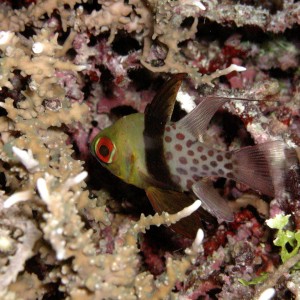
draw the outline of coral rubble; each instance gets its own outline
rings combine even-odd
[[[166,227],[200,207],[200,200],[175,215],[154,214],[142,191],[126,185],[109,174],[94,161],[89,151],[89,143],[97,133],[121,116],[144,109],[169,74],[183,72],[189,75],[180,92],[173,119],[179,118],[201,101],[201,97],[209,95],[249,99],[245,101],[230,101],[216,114],[202,139],[217,149],[228,150],[273,140],[282,140],[300,156],[300,89],[299,48],[300,2],[292,0],[239,1],[225,0],[27,0],[17,1],[5,0],[0,3],[0,292],[0,299],[272,299],[300,299],[299,283],[300,173],[297,161],[292,160],[284,188],[279,185],[274,200],[260,195],[241,184],[217,178],[214,183],[236,212],[234,222],[220,224],[208,215],[194,242],[176,234]],[[283,225],[277,225],[278,218],[285,220]]]

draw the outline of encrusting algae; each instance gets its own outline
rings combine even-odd
[[[272,230],[265,225],[265,219],[272,219],[279,214],[291,216],[284,232],[292,232],[295,237],[300,227],[299,168],[291,148],[299,152],[299,41],[295,29],[299,21],[299,2],[289,0],[254,2],[179,0],[174,1],[136,0],[91,1],[39,0],[13,1],[7,0],[0,3],[0,296],[4,300],[23,299],[196,299],[211,297],[226,299],[299,298],[297,260],[299,254],[281,262],[279,249],[272,243]],[[134,128],[139,134],[136,149],[126,149],[135,154],[130,162],[119,163],[119,142],[101,135],[134,118],[142,125]],[[90,146],[94,140],[96,154],[105,165],[124,168],[118,176],[128,182],[144,189],[156,213],[150,207],[143,191],[124,184],[104,169],[91,155]],[[169,198],[184,199],[171,206],[163,200],[167,194]],[[237,101],[229,98],[255,99],[260,101]],[[131,132],[122,130],[126,143]]]

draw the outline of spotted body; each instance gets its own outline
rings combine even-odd
[[[123,180],[145,190],[148,197],[154,209],[160,213],[164,211],[174,213],[193,203],[196,195],[202,202],[202,207],[220,220],[233,221],[233,213],[226,200],[222,198],[213,186],[210,177],[223,177],[241,182],[269,196],[274,196],[275,188],[283,187],[286,168],[291,157],[287,157],[285,145],[282,141],[274,141],[229,152],[213,149],[200,142],[199,138],[205,131],[212,117],[220,107],[230,99],[217,97],[203,98],[196,108],[176,123],[171,123],[171,117],[179,88],[185,76],[184,74],[177,74],[172,77],[162,88],[147,107],[144,114],[138,113],[123,117],[110,127],[103,130],[94,139],[91,146],[91,151],[104,167]],[[194,237],[200,225],[200,219],[202,215],[199,210],[190,216],[183,219],[171,227],[176,231],[189,237]]]
[[[164,143],[165,159],[166,159],[173,181],[177,183],[184,191],[189,191],[195,183],[199,181],[202,177],[215,176],[220,177],[233,178],[232,170],[233,170],[232,156],[231,152],[226,152],[213,149],[198,141],[188,132],[176,127],[176,123],[165,126]]]

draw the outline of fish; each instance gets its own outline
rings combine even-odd
[[[232,99],[225,97],[203,97],[202,101],[189,113],[177,122],[172,122],[171,118],[176,100],[177,93],[187,74],[179,73],[171,77],[156,94],[151,103],[147,105],[144,113],[136,113],[122,117],[109,127],[104,129],[96,135],[91,144],[91,152],[102,165],[115,175],[127,183],[145,190],[147,196],[156,212],[176,213],[194,202],[196,198],[200,199],[204,209],[221,221],[231,222],[234,218],[234,214],[227,200],[223,199],[214,187],[211,177],[222,177],[246,184],[251,188],[271,197],[275,196],[275,187],[284,185],[284,180],[287,157],[286,146],[283,141],[273,141],[246,147],[232,151],[223,151],[215,149],[200,141],[200,137],[205,133],[212,117],[221,106]],[[187,237],[194,238],[201,223],[201,214],[199,210],[171,226],[173,230]]]

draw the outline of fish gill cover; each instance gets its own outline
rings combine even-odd
[[[190,214],[200,206],[198,201],[175,215],[154,213],[143,191],[127,185],[112,176],[94,160],[89,150],[89,144],[99,131],[109,126],[122,116],[135,112],[142,112],[171,73],[188,73],[178,96],[173,117],[177,121],[198,104],[201,96],[236,97],[262,101],[230,101],[218,111],[202,139],[217,150],[234,150],[245,146],[280,140],[289,148],[298,149],[300,142],[299,104],[300,100],[299,41],[300,3],[292,0],[267,1],[129,0],[68,1],[62,0],[5,0],[0,3],[0,189],[0,299],[13,299],[271,299],[300,299],[299,276],[300,182],[298,165],[295,161],[287,171],[285,189],[279,188],[274,198],[264,196],[239,183],[222,179],[215,180],[214,186],[230,204],[235,212],[233,222],[219,223],[210,216],[203,216],[202,225],[194,241],[173,232],[167,226]],[[274,226],[278,219],[285,221],[281,228]]]

